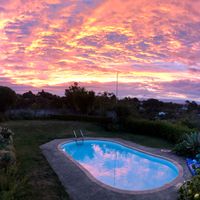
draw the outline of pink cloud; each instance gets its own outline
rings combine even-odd
[[[107,90],[114,91],[115,72],[120,71],[120,96],[128,95],[142,97],[175,98],[191,98],[199,101],[200,63],[200,38],[199,34],[200,28],[200,15],[198,10],[200,2],[183,0],[178,2],[155,0],[150,2],[146,0],[127,1],[115,0],[75,1],[47,0],[35,1],[26,1],[15,0],[11,1],[1,1],[0,14],[0,65],[1,69],[0,84],[11,86],[22,92],[28,88],[37,90],[43,88],[56,93],[62,93],[63,87],[74,81],[80,81],[89,88],[93,88],[97,91]],[[184,90],[186,86],[186,81],[191,91]]]

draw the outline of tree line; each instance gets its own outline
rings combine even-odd
[[[200,106],[194,101],[186,101],[184,105],[179,104],[171,102],[163,102],[159,100],[153,98],[145,100],[140,100],[137,98],[126,97],[122,99],[117,99],[114,93],[104,92],[97,94],[93,91],[80,86],[75,82],[74,84],[68,87],[65,91],[65,95],[61,97],[57,95],[52,94],[43,90],[35,94],[31,91],[26,92],[23,94],[17,94],[11,89],[7,87],[0,86],[0,113],[5,113],[9,109],[31,109],[35,110],[40,109],[56,109],[65,110],[69,113],[73,114],[96,115],[100,116],[111,115],[112,117],[116,115],[117,117],[122,119],[130,115],[141,118],[155,119],[157,117],[168,119],[177,118],[185,114],[192,113],[200,113]],[[162,116],[159,116],[159,112],[162,112]]]

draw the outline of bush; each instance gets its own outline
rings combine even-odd
[[[7,200],[25,200],[28,198],[27,195],[28,184],[27,183],[27,179],[24,178],[20,178],[18,174],[18,167],[17,165],[13,165],[6,169],[1,169],[0,172],[0,199]]]
[[[46,119],[51,115],[57,115],[61,113],[62,112],[61,110],[39,109],[34,109],[36,110],[30,109],[13,109],[6,112],[7,119],[8,118],[12,120],[29,120],[42,119]]]
[[[10,130],[6,128],[1,128],[0,126],[0,169],[2,168],[6,168],[12,165],[16,162],[15,152],[13,144],[13,137],[12,139],[13,132]]]
[[[14,104],[17,98],[16,93],[11,89],[7,87],[1,86],[0,87],[0,112],[4,113],[8,108]]]
[[[135,134],[141,134],[154,136],[162,138],[167,140],[171,142],[178,142],[183,136],[184,135],[190,131],[191,130],[187,128],[179,125],[174,124],[164,121],[155,121],[140,119],[134,119],[129,117],[126,121],[124,125],[125,130],[131,132]]]
[[[18,166],[16,165],[16,161],[15,150],[13,144],[13,137],[12,139],[13,132],[10,130],[6,128],[1,128],[0,126],[0,199],[5,200],[23,200],[27,199],[25,192],[27,192],[28,191],[24,189],[27,187],[27,183],[26,179],[22,178],[20,178],[18,171]]]
[[[16,160],[16,157],[14,151],[2,150],[0,150],[0,169],[5,168],[7,168],[12,165],[15,164]]]
[[[82,121],[91,122],[104,123],[102,124],[112,122],[112,119],[107,117],[94,116],[84,115],[49,115],[48,118],[51,119],[63,120],[72,121]]]
[[[8,146],[13,145],[13,140],[12,136],[14,135],[12,131],[6,128],[1,128],[0,126],[0,150],[3,150],[1,149],[5,150]]]
[[[193,119],[185,119],[181,121],[181,125],[182,123],[183,125],[188,127],[192,129],[197,128],[197,126],[194,121],[196,120]]]
[[[200,200],[200,175],[196,175],[198,176],[194,176],[191,180],[184,183],[181,187],[179,191],[179,200]]]
[[[193,157],[198,154],[200,153],[200,133],[196,132],[194,132],[192,133],[184,136],[184,137],[181,143],[177,144],[174,149],[175,152],[181,155],[187,156],[191,156]]]

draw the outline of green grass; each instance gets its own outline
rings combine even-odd
[[[17,158],[19,162],[19,170],[20,176],[24,176],[28,177],[30,188],[31,188],[28,199],[31,200],[68,200],[69,198],[63,187],[61,185],[57,177],[42,154],[39,148],[40,145],[52,140],[56,138],[63,138],[72,137],[72,129],[80,129],[85,130],[86,136],[95,137],[115,137],[122,138],[128,140],[147,146],[161,148],[173,148],[172,144],[169,143],[161,139],[146,136],[142,135],[136,135],[125,133],[120,133],[108,132],[104,131],[101,127],[93,123],[76,122],[54,121],[9,121],[11,122],[1,123],[0,125],[11,129],[15,133],[14,140],[16,150]]]

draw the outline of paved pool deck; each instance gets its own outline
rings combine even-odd
[[[180,173],[178,178],[174,181],[172,185],[169,185],[158,190],[151,191],[142,193],[132,192],[127,192],[119,191],[116,189],[112,189],[100,183],[93,178],[84,170],[79,167],[76,162],[73,161],[61,151],[60,151],[58,147],[61,143],[65,142],[74,141],[73,139],[56,139],[40,146],[43,154],[48,161],[50,165],[57,175],[62,184],[72,200],[176,200],[178,195],[177,191],[184,181],[190,179],[191,175],[189,171],[183,158],[178,156],[171,152],[155,148],[146,147],[132,142],[117,138],[84,138],[87,139],[97,139],[113,141],[118,142],[127,146],[161,157],[163,157],[174,162],[179,167]]]

